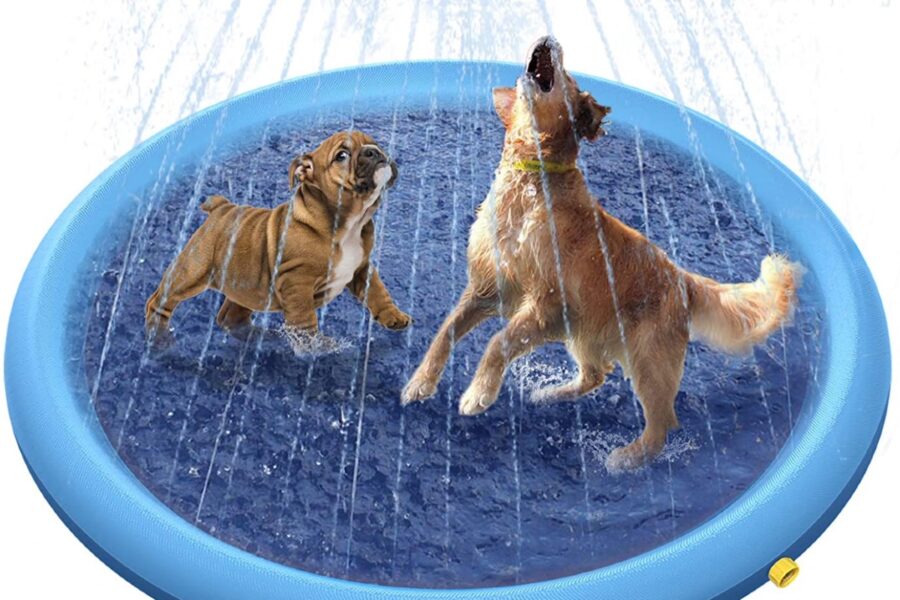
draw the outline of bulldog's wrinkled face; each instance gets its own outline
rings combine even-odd
[[[357,201],[366,202],[375,194],[394,184],[398,173],[396,165],[369,135],[359,131],[337,132],[325,140],[312,152],[294,159],[289,169],[290,184],[293,189],[298,179],[302,184],[318,189],[330,201],[352,206]]]
[[[507,131],[518,132],[524,139],[538,133],[543,141],[549,143],[564,143],[567,138],[573,142],[577,139],[595,140],[604,135],[604,118],[611,112],[611,108],[601,105],[588,93],[580,90],[577,83],[564,69],[562,48],[554,38],[548,36],[540,39],[532,46],[527,59],[525,71],[519,78],[515,88],[495,88],[493,92],[495,108]]]

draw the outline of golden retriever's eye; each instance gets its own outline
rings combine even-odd
[[[341,163],[346,162],[349,158],[349,152],[345,150],[340,150],[335,156],[334,161]]]

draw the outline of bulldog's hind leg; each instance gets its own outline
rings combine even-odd
[[[607,469],[611,472],[638,468],[654,459],[661,451],[665,445],[668,431],[679,427],[674,408],[676,395],[682,379],[685,355],[688,339],[687,331],[653,331],[653,323],[641,328],[628,339],[630,369],[633,388],[637,396],[643,411],[645,426],[640,436],[629,444],[612,451],[606,461]]]
[[[172,343],[169,327],[170,320],[174,311],[180,303],[205,291],[210,286],[211,276],[212,257],[192,238],[186,247],[167,269],[156,291],[151,295],[146,304],[145,323],[148,340],[155,349],[163,349]]]
[[[242,340],[246,340],[252,331],[252,310],[241,305],[225,297],[216,317],[217,324],[235,338]]]

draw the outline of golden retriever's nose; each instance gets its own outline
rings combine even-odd
[[[547,35],[541,37],[535,41],[531,48],[531,52],[533,53],[535,49],[541,46],[546,46],[552,49],[557,50],[561,49],[560,45],[556,38],[551,35]]]

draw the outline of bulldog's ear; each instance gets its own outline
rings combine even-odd
[[[495,109],[500,119],[506,128],[510,127],[512,120],[513,109],[516,98],[516,88],[504,87],[493,88],[493,101]]]
[[[579,94],[578,105],[576,110],[575,121],[576,133],[581,138],[593,141],[606,134],[606,131],[602,128],[603,120],[612,110],[612,108],[601,105],[587,92],[582,92]]]
[[[311,157],[308,153],[295,158],[292,162],[289,168],[289,186],[292,190],[298,181],[303,182],[309,181],[313,178],[314,172],[314,165]]]

